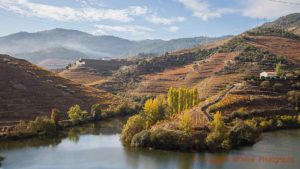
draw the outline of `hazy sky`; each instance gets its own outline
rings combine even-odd
[[[150,38],[150,39],[157,38],[167,39],[183,37],[232,35],[237,34],[254,27],[266,21],[270,21],[278,17],[291,13],[300,12],[300,0],[0,0],[0,19],[1,23],[0,30],[0,36],[22,31],[33,32],[49,29],[58,28],[75,29],[98,35],[112,35],[135,40]]]

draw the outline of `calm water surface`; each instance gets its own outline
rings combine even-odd
[[[281,169],[291,169],[300,168],[300,130],[288,130],[269,133],[265,133],[262,140],[253,146],[231,151],[227,153],[188,153],[164,151],[139,149],[132,149],[124,148],[119,139],[119,134],[124,120],[121,119],[117,120],[112,120],[108,122],[100,122],[96,124],[91,124],[81,127],[74,128],[67,133],[68,137],[64,138],[50,139],[32,139],[24,141],[0,143],[0,156],[4,156],[5,158],[0,169],[137,169],[198,169],[202,168],[225,169],[239,168],[246,169],[266,169],[270,168]]]

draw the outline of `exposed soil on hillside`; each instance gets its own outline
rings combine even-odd
[[[259,48],[262,48],[271,52],[278,55],[284,56],[293,63],[300,64],[300,41],[286,38],[282,37],[268,36],[249,36],[249,44],[253,45]]]

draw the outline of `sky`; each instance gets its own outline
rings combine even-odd
[[[82,31],[97,35],[112,35],[133,40],[152,39],[170,39],[186,37],[207,36],[214,37],[226,35],[235,35],[266,22],[272,21],[278,17],[293,13],[300,12],[300,0],[0,0],[0,19],[1,23],[0,30],[0,36],[3,36],[21,31],[34,32],[58,28],[73,29]]]

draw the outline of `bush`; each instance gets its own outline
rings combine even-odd
[[[190,134],[192,130],[193,125],[193,121],[191,115],[188,111],[184,111],[182,115],[180,115],[179,120],[179,129],[183,131],[186,134]]]
[[[241,108],[237,110],[232,112],[230,115],[231,118],[233,119],[238,118],[243,119],[247,117],[249,117],[249,116],[245,111],[243,108]]]
[[[209,134],[206,139],[206,143],[209,149],[215,150],[216,149],[222,149],[222,142],[227,139],[227,130],[228,130],[223,120],[223,118],[221,112],[218,112],[214,114],[214,118],[210,125],[212,126],[212,130]]]
[[[59,122],[61,117],[61,113],[58,109],[54,108],[55,109],[52,109],[51,115],[51,119],[53,123],[57,126],[59,125]]]
[[[256,142],[260,137],[260,133],[256,127],[253,127],[253,125],[249,125],[243,121],[241,120],[236,120],[233,127],[231,127],[228,133],[229,136],[228,136],[232,146],[236,146],[248,144],[252,144]]]
[[[86,111],[82,111],[79,105],[75,105],[71,107],[70,107],[67,113],[69,117],[69,118],[73,123],[77,123],[82,121],[86,119],[88,116],[88,112]]]
[[[99,104],[94,104],[93,106],[92,104],[91,111],[91,116],[94,118],[92,119],[99,120],[102,116],[101,112],[102,114],[101,105]]]
[[[283,125],[288,127],[291,126],[295,125],[297,122],[297,118],[296,117],[294,118],[293,116],[287,115],[282,115],[284,116],[280,116],[279,119],[282,121]]]
[[[275,90],[278,90],[282,88],[284,86],[280,83],[275,83],[273,86],[274,91]]]
[[[120,115],[127,115],[134,114],[135,110],[128,105],[127,103],[124,103],[122,104],[118,106],[117,105],[116,112],[119,116]]]
[[[130,144],[132,139],[134,135],[140,132],[146,128],[144,128],[145,124],[145,120],[140,116],[142,115],[135,115],[131,117],[130,117],[127,122],[125,126],[124,126],[121,134],[121,138],[124,144]]]
[[[260,85],[262,88],[266,88],[270,87],[270,81],[264,81],[263,82],[262,81]]]
[[[31,134],[38,135],[42,135],[51,136],[56,134],[56,127],[53,121],[50,119],[46,117],[35,117],[37,118],[33,121],[26,122],[22,121],[16,126],[15,130],[18,135]]]

